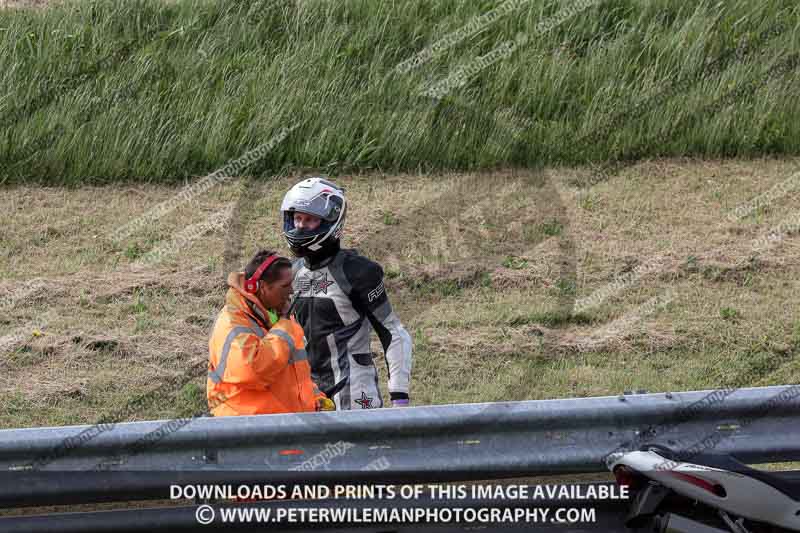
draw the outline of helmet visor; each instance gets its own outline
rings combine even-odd
[[[334,195],[332,190],[328,192],[324,190],[312,197],[308,196],[301,191],[291,191],[284,199],[281,210],[285,212],[290,211],[296,211],[319,217],[324,221],[331,222],[337,221],[341,213],[343,203],[341,198]]]

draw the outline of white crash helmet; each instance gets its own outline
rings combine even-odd
[[[343,230],[347,207],[344,193],[344,189],[321,177],[310,177],[296,184],[285,195],[281,205],[281,212],[283,219],[283,235],[288,245],[294,254],[301,257],[317,254],[325,248],[338,244]],[[320,226],[313,231],[295,229],[294,218],[294,212],[300,212],[319,217],[321,221]]]

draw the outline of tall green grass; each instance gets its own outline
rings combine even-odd
[[[208,173],[268,140],[283,127],[301,124],[283,143],[248,170],[256,176],[294,167],[321,169],[332,174],[362,169],[407,170],[464,169],[603,161],[630,153],[643,157],[668,155],[741,156],[800,153],[800,86],[796,72],[780,76],[711,116],[692,117],[736,86],[761,78],[773,63],[797,52],[800,9],[794,0],[605,0],[543,34],[535,34],[536,24],[569,5],[569,1],[535,0],[410,72],[399,75],[393,67],[500,3],[496,1],[418,0],[379,2],[372,0],[247,0],[230,1],[82,0],[41,10],[0,10],[0,182],[68,184],[126,181],[178,181]],[[483,71],[440,101],[419,95],[421,90],[523,31],[532,36],[526,45]],[[779,34],[748,49],[758,34],[780,22],[784,27]],[[726,56],[721,69],[705,73],[707,63]],[[629,117],[625,111],[638,104],[640,111]],[[660,141],[642,148],[642,138]]]

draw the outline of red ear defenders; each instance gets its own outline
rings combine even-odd
[[[270,256],[259,266],[251,277],[245,281],[244,286],[245,292],[252,294],[256,293],[259,287],[259,280],[268,267],[281,257],[276,254]]]

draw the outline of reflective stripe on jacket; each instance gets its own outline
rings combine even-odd
[[[232,273],[228,279],[229,289],[226,295],[225,304],[216,321],[209,343],[210,356],[207,384],[207,399],[213,416],[245,415],[315,411],[318,399],[325,397],[312,380],[305,347],[303,330],[295,320],[281,319],[272,324],[268,312],[255,297],[242,291],[244,273]]]

